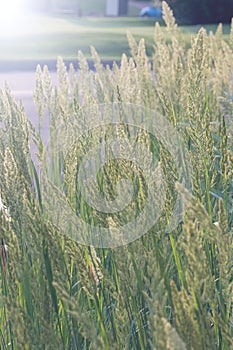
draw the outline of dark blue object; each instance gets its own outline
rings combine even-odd
[[[162,19],[162,8],[150,7],[144,7],[140,12],[140,16],[143,17],[151,17],[159,19]]]

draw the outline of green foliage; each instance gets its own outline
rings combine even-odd
[[[192,41],[190,50],[186,51],[182,35],[167,8],[165,21],[172,42],[166,43],[166,34],[156,23],[153,66],[147,57],[143,38],[138,44],[132,36],[128,36],[132,57],[122,56],[120,68],[115,64],[112,70],[103,67],[96,51],[92,48],[92,57],[95,63],[96,72],[89,71],[87,61],[82,52],[78,56],[80,69],[77,75],[71,65],[68,71],[60,57],[57,65],[58,85],[53,89],[47,67],[37,69],[37,81],[34,96],[41,124],[47,119],[52,140],[54,130],[62,123],[71,128],[71,114],[82,124],[82,109],[96,106],[100,103],[119,101],[142,105],[160,111],[181,135],[187,146],[193,169],[193,194],[188,193],[180,186],[183,197],[192,202],[181,224],[170,234],[164,233],[172,203],[172,186],[168,187],[164,214],[156,225],[146,235],[127,246],[111,249],[97,249],[80,245],[67,237],[46,215],[41,193],[40,172],[30,154],[31,141],[37,146],[37,160],[41,165],[45,148],[39,131],[35,131],[26,116],[22,105],[16,103],[8,88],[0,91],[0,236],[4,241],[4,256],[1,260],[0,309],[0,349],[71,349],[159,349],[224,350],[233,349],[232,257],[233,219],[233,123],[233,39],[227,44],[223,39],[220,26],[216,34],[208,35],[203,28]],[[81,211],[85,203],[76,200],[69,188],[77,170],[76,166],[88,143],[88,139],[79,141],[65,161],[67,193],[71,204]],[[171,179],[169,154],[162,150],[160,162],[163,169],[167,169],[166,178]],[[106,169],[107,186],[120,176],[116,167]],[[154,152],[158,151],[149,135],[141,133],[142,142]],[[145,192],[141,176],[136,178],[138,193],[142,201]],[[58,176],[62,159],[58,157],[52,168],[54,179]],[[117,129],[118,137],[127,135],[127,130],[121,126]],[[118,221],[114,217],[107,224],[114,226]]]
[[[180,23],[187,24],[197,24],[218,23],[220,22],[225,23],[229,23],[233,15],[233,2],[230,0],[214,1],[216,0],[201,0],[203,1],[195,0],[168,0],[167,2],[174,12],[175,16]]]

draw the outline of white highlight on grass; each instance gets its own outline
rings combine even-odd
[[[5,218],[6,221],[11,222],[10,210],[3,204],[2,199],[0,194],[0,214],[2,213]]]

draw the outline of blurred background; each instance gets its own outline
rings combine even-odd
[[[62,0],[23,0],[25,8],[35,11],[49,12],[64,11],[69,11],[75,13],[80,16],[85,15],[105,15],[109,8],[116,9],[116,15],[139,15],[141,7],[160,7],[162,2],[158,0],[150,1],[136,0],[132,1],[128,0]],[[167,0],[167,2],[172,9],[179,24],[199,24],[218,23],[220,22],[225,23],[229,23],[233,15],[233,0]]]

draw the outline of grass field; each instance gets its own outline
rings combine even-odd
[[[94,49],[91,56],[95,64],[95,72],[89,70],[86,58],[80,51],[78,56],[80,68],[77,74],[72,65],[67,69],[61,57],[57,61],[57,84],[54,88],[47,66],[37,68],[34,99],[38,112],[38,125],[48,125],[50,139],[48,144],[44,144],[40,129],[35,131],[21,103],[17,103],[8,88],[0,90],[0,332],[0,350],[233,350],[233,344],[233,95],[233,22],[227,43],[219,27],[216,35],[208,36],[203,28],[198,31],[187,49],[168,7],[163,3],[167,30],[157,25],[152,58],[147,56],[143,39],[138,44],[132,35],[128,37],[132,58],[123,55],[120,66],[104,67]],[[66,35],[77,25],[69,20]],[[85,32],[90,29],[90,20],[85,20],[87,28]],[[113,22],[112,29],[119,30],[119,25]],[[37,153],[32,155],[32,144]],[[59,30],[59,20],[54,32]]]
[[[42,17],[31,17],[29,20],[18,23],[16,27],[12,26],[1,30],[0,35],[0,44],[1,48],[0,55],[0,60],[8,61],[27,60],[56,59],[59,55],[66,59],[76,59],[78,50],[81,50],[88,57],[90,57],[90,46],[94,46],[99,53],[102,59],[119,59],[123,53],[129,53],[129,48],[127,38],[127,31],[131,32],[137,40],[144,38],[146,43],[147,52],[150,57],[153,52],[153,44],[154,22],[153,20],[135,18],[93,18],[95,17],[82,18],[72,17],[64,16]],[[197,26],[181,28],[186,46],[190,45],[190,37],[196,33],[200,27]],[[224,33],[229,35],[230,26],[224,26]],[[217,26],[208,26],[207,29],[215,31]],[[169,33],[166,38],[169,40]]]

